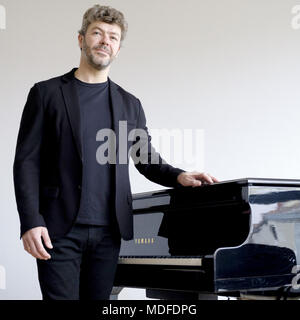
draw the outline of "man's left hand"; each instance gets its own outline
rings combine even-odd
[[[216,178],[210,175],[210,174],[193,171],[194,172],[183,172],[178,175],[177,180],[182,186],[190,186],[195,187],[200,186],[204,184],[212,184],[216,182],[219,182]]]

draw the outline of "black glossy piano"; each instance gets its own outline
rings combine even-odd
[[[298,281],[300,268],[297,264],[300,256],[300,180],[246,178],[195,187],[181,187],[137,194],[133,194],[134,240],[122,241],[120,255],[114,285],[115,295],[124,287],[145,288],[147,297],[158,299],[215,299],[219,296],[236,297],[253,297],[281,299],[286,298],[300,298],[300,291]]]

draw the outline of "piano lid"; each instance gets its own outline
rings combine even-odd
[[[199,188],[208,187],[214,185],[233,184],[237,184],[241,186],[244,185],[254,185],[285,186],[300,186],[300,179],[290,179],[268,178],[253,178],[249,177],[247,178],[241,178],[229,180],[220,181],[211,185],[207,184],[203,184],[202,186],[195,188]],[[169,194],[169,191],[174,190],[173,188],[166,188],[158,190],[136,193],[132,196],[136,199],[145,197],[147,198],[151,198],[165,194]],[[180,189],[191,188],[187,187],[180,186],[174,189]]]
[[[214,184],[232,183],[236,183],[242,185],[262,185],[291,186],[300,186],[300,180],[294,179],[287,179],[267,178],[240,178],[242,179],[227,180],[216,183]]]

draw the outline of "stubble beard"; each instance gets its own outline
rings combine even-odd
[[[105,46],[99,46],[92,48],[87,45],[85,39],[83,41],[83,45],[82,49],[87,59],[88,64],[94,68],[99,71],[106,69],[112,62],[114,59],[115,58],[111,56],[109,52],[108,51],[109,58],[103,58],[99,59],[97,54],[97,56],[96,57],[92,50],[95,49],[100,48],[105,50]]]

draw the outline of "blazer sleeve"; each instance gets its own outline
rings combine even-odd
[[[40,152],[43,134],[43,122],[44,114],[42,102],[38,86],[35,84],[31,89],[28,95],[26,103],[22,114],[17,141],[15,156],[13,167],[13,174],[16,200],[21,226],[21,237],[29,229],[39,226],[46,226],[43,218],[39,211],[39,191],[40,169]]]
[[[168,187],[179,187],[182,185],[177,182],[177,178],[180,173],[185,172],[182,169],[173,167],[166,162],[154,148],[151,143],[151,137],[149,134],[148,129],[146,125],[146,119],[144,111],[142,105],[138,99],[139,109],[139,113],[136,134],[136,140],[139,144],[138,151],[131,155],[135,166],[139,172],[152,182]],[[136,151],[135,149],[132,150]]]

